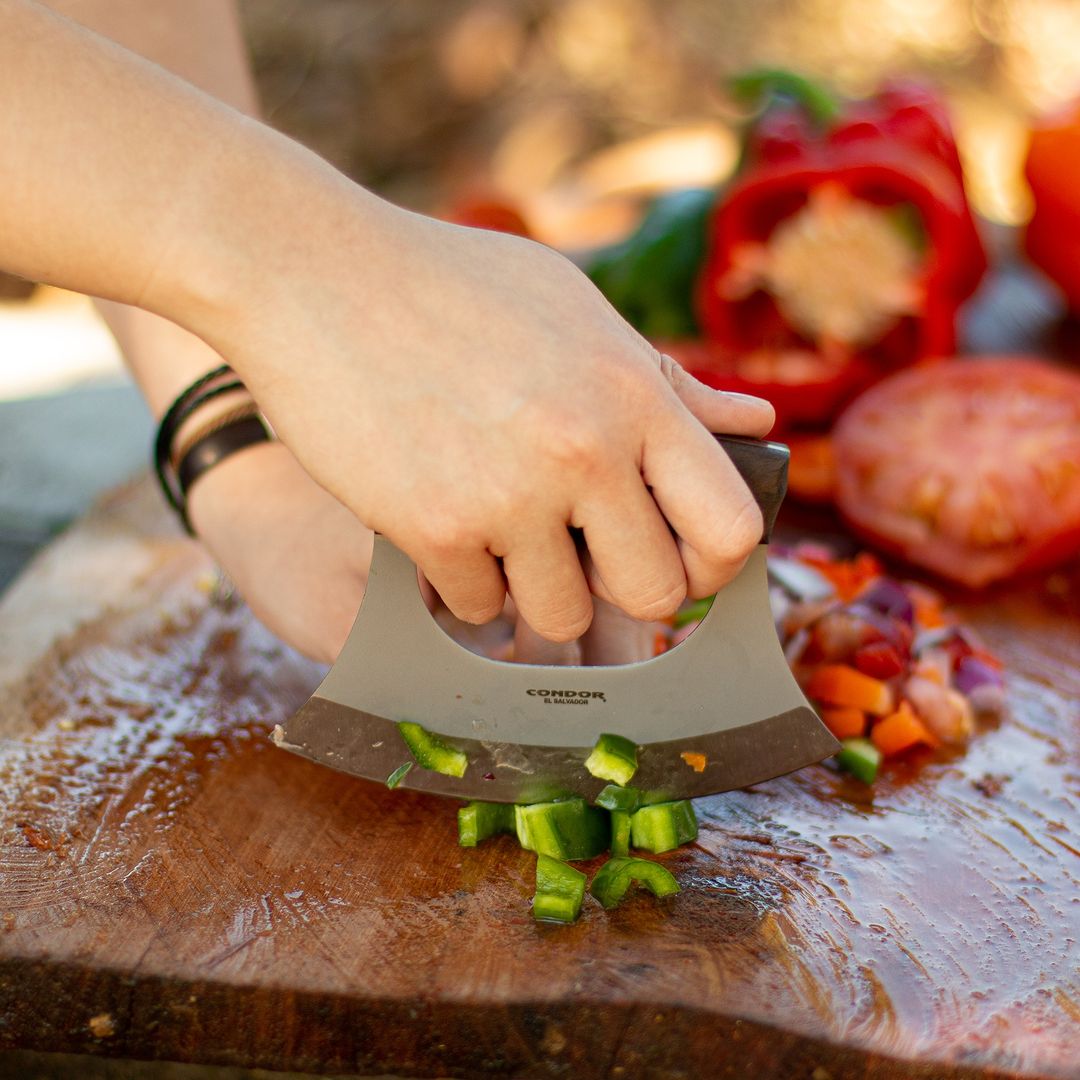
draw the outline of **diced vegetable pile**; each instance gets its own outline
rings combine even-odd
[[[771,600],[785,654],[799,682],[843,748],[835,761],[867,784],[875,780],[881,761],[920,747],[964,746],[973,734],[977,715],[999,714],[1004,710],[1004,686],[1000,663],[973,634],[946,611],[942,596],[924,586],[887,577],[877,559],[865,552],[850,560],[839,560],[819,544],[806,543],[770,554]]]
[[[537,853],[536,884],[532,913],[537,920],[570,923],[578,918],[584,898],[587,875],[567,864],[595,858],[609,849],[613,855],[596,872],[589,892],[605,909],[615,908],[635,881],[659,898],[675,894],[680,888],[671,873],[658,863],[628,855],[631,846],[658,855],[697,838],[697,819],[688,800],[647,804],[641,791],[625,786],[637,770],[637,746],[622,736],[602,734],[585,764],[591,775],[611,781],[600,793],[591,807],[581,798],[514,806],[473,802],[458,811],[459,843],[469,848],[497,832],[514,833],[522,847]]]

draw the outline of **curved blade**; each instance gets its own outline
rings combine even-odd
[[[573,668],[504,663],[470,653],[440,630],[422,603],[412,562],[384,538],[378,537],[364,602],[341,655],[312,699],[274,735],[276,744],[338,769],[380,781],[412,757],[394,724],[402,720],[414,721],[465,753],[470,763],[461,780],[413,767],[400,786],[485,801],[535,801],[572,794],[593,797],[603,785],[585,771],[584,762],[601,733],[621,734],[639,744],[639,769],[632,784],[661,798],[691,797],[744,786],[793,770],[836,752],[838,744],[811,709],[791,674],[777,639],[768,600],[764,546],[756,550],[738,577],[720,592],[698,630],[668,653],[640,663],[607,667]],[[705,768],[697,773],[682,753],[705,756]]]

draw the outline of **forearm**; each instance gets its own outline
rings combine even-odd
[[[234,0],[88,0],[47,0],[48,7],[142,56],[247,115],[258,116],[258,102]],[[96,306],[115,336],[126,361],[155,416],[160,416],[183,388],[222,362],[216,352],[195,336],[163,318],[141,309],[100,299]]]
[[[0,175],[5,176],[5,197],[0,203],[0,259],[6,268],[26,276],[154,311],[195,332],[223,352],[232,338],[231,321],[239,306],[254,307],[252,277],[264,278],[266,270],[284,271],[290,246],[303,242],[301,234],[288,239],[290,221],[299,197],[305,207],[319,203],[323,191],[333,203],[346,181],[310,153],[132,54],[25,0],[0,0],[0,112],[4,117],[0,147]]]

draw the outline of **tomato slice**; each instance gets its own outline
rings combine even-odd
[[[899,372],[865,392],[843,413],[834,433],[838,506],[853,527],[883,548],[968,587],[978,588],[1020,572],[1074,556],[1080,547],[1080,374],[1029,356],[955,359]]]

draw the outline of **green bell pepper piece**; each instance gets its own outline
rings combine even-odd
[[[459,845],[465,847],[475,847],[480,842],[498,833],[513,833],[515,829],[515,807],[511,804],[502,804],[473,801],[458,810]]]
[[[448,745],[417,723],[402,721],[397,724],[398,729],[417,763],[423,768],[446,775],[461,778],[464,774],[468,764],[467,756],[461,751]]]
[[[657,854],[672,850],[697,838],[697,821],[692,805],[688,799],[645,806],[636,811],[631,817],[631,838],[633,846]]]
[[[585,767],[593,777],[610,781],[621,786],[627,784],[637,770],[637,745],[623,736],[602,733],[585,763]]]
[[[631,813],[638,809],[642,802],[642,793],[639,789],[613,784],[609,784],[603,788],[594,801],[596,805],[610,811],[620,811]]]
[[[875,780],[882,758],[881,752],[870,740],[863,738],[848,738],[841,741],[841,749],[836,755],[836,761],[839,766],[867,784],[871,783]]]
[[[572,924],[579,915],[585,891],[586,875],[565,863],[540,853],[536,868],[536,889],[532,904],[534,919]]]
[[[563,801],[521,805],[514,808],[517,837],[522,847],[558,860],[577,861],[593,858],[609,847],[611,836],[610,816],[601,809],[588,806],[584,799],[577,798]]]
[[[680,887],[672,874],[660,864],[637,858],[613,857],[606,862],[595,875],[590,890],[593,896],[608,910],[617,906],[633,882],[645,886],[657,897],[664,897],[680,892]]]
[[[618,311],[642,334],[656,339],[698,336],[699,328],[693,304],[697,277],[705,257],[707,221],[718,196],[714,189],[684,189],[663,194],[653,202],[634,233],[622,242],[599,252],[585,269],[588,275]]]
[[[393,771],[387,778],[385,782],[386,786],[390,789],[395,789],[402,781],[412,768],[414,764],[413,760],[404,763]]]

